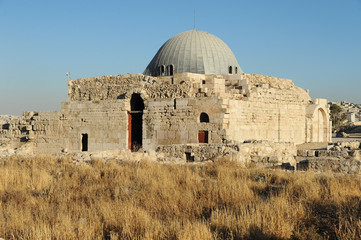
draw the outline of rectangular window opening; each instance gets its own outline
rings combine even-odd
[[[84,133],[86,134],[82,134],[82,151],[88,151],[88,134]]]

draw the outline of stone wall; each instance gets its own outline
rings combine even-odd
[[[273,167],[288,163],[294,167],[296,164],[296,153],[297,151],[295,145],[291,143],[276,143],[268,141],[248,141],[250,142],[223,144],[189,144],[167,145],[158,146],[156,151],[167,153],[171,156],[179,158],[192,162],[200,162],[210,160],[216,160],[222,158],[238,161],[244,164],[256,164],[256,165]]]
[[[350,159],[361,160],[361,150],[351,150],[343,149],[339,151],[331,150],[298,150],[297,152],[297,156],[301,159],[317,157],[322,158],[333,158],[346,159]]]
[[[1,135],[3,139],[8,136],[9,142],[19,142],[19,145],[31,142],[35,152],[42,153],[57,153],[63,151],[82,151],[82,134],[88,134],[88,139],[87,143],[89,151],[96,151],[114,149],[128,149],[128,129],[126,105],[124,100],[117,100],[115,101],[98,101],[68,102],[62,103],[62,111],[48,111],[34,112],[29,115],[25,114],[22,120],[17,120],[11,123],[8,129],[2,130]]]
[[[285,104],[268,103],[263,101],[250,101],[230,100],[227,109],[226,115],[228,127],[227,128],[227,139],[238,141],[250,139],[265,140],[280,142],[288,142],[303,143],[305,140],[305,106],[303,105],[293,103]]]
[[[208,132],[208,143],[217,144],[232,142],[241,142],[245,140],[266,140],[276,142],[285,142],[302,143],[308,141],[317,141],[329,139],[328,111],[321,100],[311,102],[308,92],[295,86],[290,80],[253,74],[231,75],[211,75],[184,73],[180,73],[173,76],[160,77],[156,78],[139,74],[132,74],[89,78],[68,81],[68,101],[63,103],[60,111],[53,111],[33,113],[26,113],[23,117],[1,125],[0,134],[0,144],[32,142],[36,151],[48,153],[63,151],[81,151],[83,144],[83,134],[87,134],[88,138],[87,143],[89,152],[112,149],[129,149],[129,116],[131,112],[130,103],[132,95],[136,92],[144,101],[144,108],[142,118],[142,125],[136,127],[141,128],[143,148],[148,149],[155,149],[158,145],[177,144],[198,144],[200,131]],[[209,122],[200,122],[200,113],[208,114]],[[323,121],[319,121],[321,109],[326,117]]]
[[[312,103],[307,91],[297,87],[290,80],[254,74],[243,74],[241,80],[230,80],[233,88],[238,89],[239,94],[234,94],[229,100],[225,117],[227,126],[227,139],[239,141],[249,139],[266,140],[280,142],[287,142],[304,143],[306,140],[306,107]]]
[[[143,91],[148,98],[154,99],[173,98],[181,98],[194,96],[197,94],[192,90],[195,88],[193,82],[187,81],[177,84],[172,84],[170,78],[156,78],[139,74],[128,74],[126,75],[119,75],[113,76],[113,75],[90,78],[85,78],[72,81],[73,80],[68,81],[68,101],[78,101],[101,100],[112,100],[125,98],[127,93]],[[179,78],[183,75],[179,74]]]
[[[127,105],[124,100],[116,100],[114,101],[102,101],[66,102],[62,104],[62,110],[58,113],[59,117],[58,121],[52,122],[53,126],[47,131],[47,135],[52,137],[54,140],[61,138],[60,142],[65,151],[80,151],[82,147],[82,134],[88,134],[88,151],[95,151],[113,149],[124,149],[128,148],[128,144],[127,140],[128,136],[128,118],[126,109]],[[46,141],[39,143],[40,149],[42,145],[47,145]]]
[[[299,162],[297,165],[297,170],[310,170],[318,172],[329,172],[349,174],[361,174],[361,141],[352,141],[346,142],[337,142],[329,145],[327,150],[297,150],[297,158]]]
[[[28,139],[28,135],[30,128],[28,126],[30,122],[30,117],[27,115],[30,115],[26,112],[25,111],[24,116],[21,116],[9,119],[7,114],[7,116],[3,118],[3,121],[1,125],[0,123],[0,147],[12,147],[14,148],[19,146],[23,143],[21,142],[26,142]]]
[[[308,158],[308,159],[300,161],[297,165],[297,169],[300,170],[309,170],[317,172],[327,172],[347,174],[361,174],[361,162],[360,160],[350,159],[328,158]]]
[[[243,73],[242,76],[242,80],[247,80],[247,85],[251,86],[252,87],[257,85],[264,84],[268,85],[270,88],[283,89],[287,89],[295,87],[294,83],[290,79],[286,79],[269,76],[257,74],[253,74]]]
[[[243,97],[249,97],[244,100],[256,99],[264,99],[264,102],[300,102],[305,103],[310,100],[308,92],[295,86],[291,80],[255,74],[229,75],[210,75],[186,73],[178,73],[173,76],[159,77],[152,77],[139,74],[116,75],[102,76],[90,78],[84,78],[72,81],[68,81],[68,101],[110,100],[124,98],[124,94],[134,91],[134,89],[143,90],[150,99],[177,98],[209,96],[219,96],[239,99]]]
[[[148,101],[147,109],[143,114],[145,133],[144,147],[153,149],[158,145],[189,143],[198,143],[198,131],[208,131],[209,135],[208,136],[209,143],[222,143],[222,139],[224,138],[223,121],[224,112],[222,108],[222,99],[218,99],[217,97],[210,97],[206,98],[198,98],[176,99],[157,101]],[[209,116],[209,122],[200,122],[200,114],[203,112]]]
[[[346,149],[353,150],[361,149],[361,141],[339,141],[331,145],[328,146],[333,148],[332,149],[332,150],[341,151],[342,149]]]

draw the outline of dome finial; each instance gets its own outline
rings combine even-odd
[[[194,7],[194,29],[196,29],[196,11]]]

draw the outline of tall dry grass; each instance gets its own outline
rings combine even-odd
[[[200,165],[168,165],[151,163],[146,161],[138,163],[130,162],[120,163],[113,161],[103,162],[99,160],[86,165],[72,165],[68,159],[59,160],[53,157],[44,157],[28,158],[13,157],[0,160],[0,237],[7,239],[361,239],[361,176],[346,176],[297,172],[271,171],[261,169],[245,169],[230,161],[222,161]]]

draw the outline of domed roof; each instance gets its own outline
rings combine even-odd
[[[173,73],[178,73],[187,72],[203,74],[240,74],[242,71],[231,49],[219,38],[207,32],[196,30],[191,30],[179,34],[173,37],[163,44],[147,67],[144,72],[145,75],[157,76],[162,75],[173,75]]]

